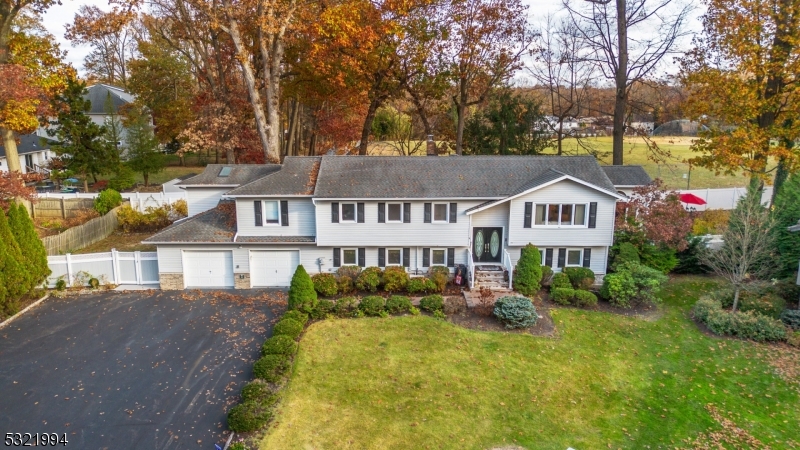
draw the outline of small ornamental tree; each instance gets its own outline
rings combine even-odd
[[[530,296],[535,294],[540,290],[542,277],[541,256],[538,248],[530,243],[521,249],[521,254],[516,266],[516,272],[513,278],[513,285],[514,289],[524,295]]]
[[[19,245],[22,256],[21,262],[28,274],[30,283],[29,290],[34,288],[44,282],[51,272],[47,259],[47,252],[41,240],[36,234],[33,223],[29,217],[27,210],[23,205],[11,206],[9,213],[9,224],[11,232],[15,237]]]
[[[312,280],[302,265],[298,265],[296,270],[292,278],[288,296],[288,308],[291,310],[298,309],[309,314],[315,308],[317,301],[317,294]]]
[[[5,286],[8,300],[14,301],[26,293],[30,290],[30,279],[25,269],[25,265],[20,248],[11,230],[5,213],[0,209],[0,248],[0,253],[3,257],[0,260],[0,272],[3,272]]]
[[[684,250],[688,245],[687,238],[692,230],[692,219],[682,205],[677,192],[664,190],[661,179],[656,179],[653,183],[635,188],[629,201],[617,203],[615,231],[633,234],[642,232],[647,241],[657,246],[670,248],[679,251]]]

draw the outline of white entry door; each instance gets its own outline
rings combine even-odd
[[[234,279],[232,251],[183,251],[184,277],[184,283],[187,288],[227,288],[234,287]]]
[[[299,251],[250,251],[250,267],[251,285],[254,287],[289,287],[295,270],[299,264]]]

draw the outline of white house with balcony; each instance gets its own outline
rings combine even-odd
[[[239,288],[288,286],[298,264],[303,264],[308,273],[333,272],[343,265],[404,267],[412,276],[425,274],[433,266],[468,266],[470,276],[485,271],[507,270],[512,273],[522,247],[531,242],[541,250],[543,263],[556,269],[573,266],[590,267],[596,274],[605,274],[609,248],[612,244],[616,202],[625,198],[592,156],[504,156],[428,157],[323,156],[319,157],[287,157],[282,166],[209,166],[204,173],[179,183],[190,189],[213,190],[217,205],[207,208],[210,198],[203,197],[205,211],[165,229],[144,242],[157,245],[161,286],[165,289],[202,288]],[[247,168],[233,181],[231,174],[243,167]]]

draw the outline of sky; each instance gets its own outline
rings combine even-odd
[[[94,5],[104,10],[110,10],[107,0],[62,0],[62,4],[50,7],[43,17],[43,24],[56,38],[61,44],[62,49],[68,51],[66,60],[82,73],[83,60],[90,50],[88,46],[73,46],[64,38],[65,24],[70,23],[81,5]],[[562,5],[561,0],[522,0],[529,5],[529,15],[533,24],[538,24],[549,14],[558,12]],[[696,32],[700,31],[701,27],[699,16],[703,12],[698,9],[693,13],[688,25],[689,30]],[[667,73],[673,72],[666,62],[663,70]],[[685,49],[691,41],[686,38],[681,44]]]

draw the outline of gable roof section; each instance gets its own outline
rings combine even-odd
[[[323,156],[315,193],[316,198],[468,198],[501,199],[529,189],[533,183],[541,183],[548,179],[558,178],[551,171],[569,176],[616,196],[616,189],[593,156],[465,156],[433,157],[359,156]]]
[[[267,175],[243,185],[227,193],[228,196],[313,196],[320,168],[322,157],[286,157],[283,164],[278,171],[271,172]]]
[[[108,114],[105,107],[105,102],[110,94],[111,102],[115,112],[119,113],[119,108],[133,102],[135,97],[118,87],[102,84],[97,84],[87,88],[87,92],[83,97],[91,102],[91,107],[87,114],[95,114],[104,115]]]
[[[51,145],[57,142],[40,136],[34,133],[19,136],[20,141],[17,145],[17,151],[19,155],[21,155],[43,151],[49,149]],[[0,141],[0,157],[6,157],[5,148]]]
[[[203,212],[180,222],[173,224],[143,241],[145,243],[160,243],[164,242],[187,243],[232,243],[236,229],[235,220],[230,220],[229,211],[219,206],[228,204],[227,209],[236,208],[233,201],[221,201],[217,207]]]
[[[209,164],[202,173],[177,183],[176,186],[191,187],[216,186],[222,187],[227,186],[234,187],[242,185],[263,177],[269,174],[280,170],[281,166],[276,164],[242,164],[238,165],[232,164]],[[229,176],[218,176],[224,167],[230,167],[231,169]]]
[[[601,166],[603,170],[611,181],[616,187],[635,186],[641,186],[649,184],[653,181],[651,178],[641,166],[635,165],[627,165],[623,166]]]

